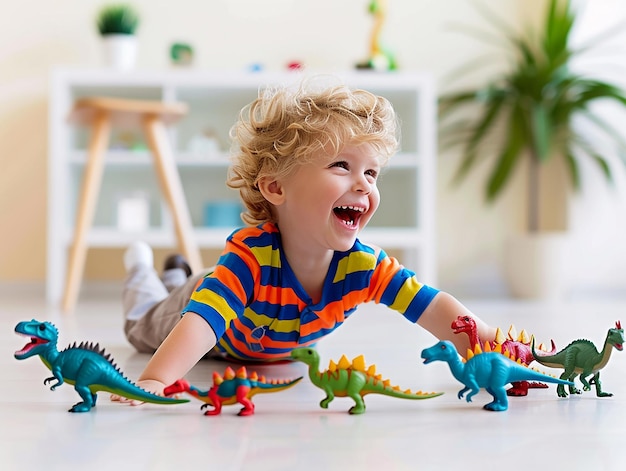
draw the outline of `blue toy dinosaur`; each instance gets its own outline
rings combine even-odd
[[[466,402],[471,402],[473,396],[477,394],[481,388],[485,388],[495,399],[490,403],[486,404],[484,408],[491,411],[504,411],[508,409],[508,401],[505,386],[510,382],[527,380],[569,385],[573,385],[573,383],[546,375],[519,364],[497,352],[481,352],[467,359],[466,363],[462,362],[454,344],[448,341],[441,341],[433,346],[422,351],[421,356],[426,364],[439,360],[447,362],[454,377],[466,386],[458,394],[458,398],[462,399],[465,393],[470,391],[466,398]]]
[[[58,331],[54,325],[48,322],[41,322],[34,320],[19,322],[15,328],[16,333],[30,338],[30,342],[14,354],[15,359],[21,360],[38,355],[44,364],[52,372],[53,376],[45,379],[44,384],[57,380],[49,387],[53,391],[59,386],[66,382],[72,385],[83,400],[72,407],[68,412],[88,412],[96,405],[97,391],[107,391],[131,399],[160,404],[173,404],[189,402],[185,399],[168,398],[156,395],[142,389],[124,377],[109,355],[96,344],[88,343],[74,344],[62,351],[57,351]]]

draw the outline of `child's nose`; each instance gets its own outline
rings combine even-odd
[[[372,184],[370,183],[364,175],[360,176],[357,176],[355,180],[354,185],[353,187],[354,191],[362,193],[369,194],[371,191]]]

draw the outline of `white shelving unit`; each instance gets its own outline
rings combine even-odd
[[[300,73],[225,73],[189,70],[115,72],[107,70],[61,69],[52,71],[49,116],[49,158],[47,276],[47,300],[57,304],[62,294],[69,246],[71,242],[77,200],[86,156],[88,130],[68,125],[67,117],[75,99],[86,96],[105,96],[187,102],[190,112],[170,130],[179,170],[199,245],[204,248],[221,248],[234,226],[217,227],[205,218],[206,205],[211,202],[237,200],[238,194],[225,186],[228,163],[228,132],[242,107],[256,97],[260,86],[298,82]],[[377,213],[361,236],[362,240],[381,246],[386,250],[399,249],[401,262],[417,272],[422,281],[436,284],[435,251],[435,187],[436,177],[435,154],[436,96],[432,77],[427,74],[356,72],[336,74],[347,84],[385,96],[392,102],[401,120],[402,148],[378,180],[382,201]],[[111,148],[106,155],[106,165],[93,227],[88,237],[88,247],[124,247],[140,238],[154,247],[174,247],[176,242],[167,212],[163,209],[151,159],[139,133],[135,136],[113,129]],[[137,192],[149,199],[149,227],[139,233],[120,230],[116,224],[117,205],[120,199]],[[202,134],[210,134],[217,139],[220,149],[203,152],[193,145]]]

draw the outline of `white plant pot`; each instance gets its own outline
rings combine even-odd
[[[568,240],[566,233],[554,232],[546,233],[511,235],[505,242],[504,268],[511,295],[518,298],[549,300],[556,300],[562,297],[565,292],[567,281],[566,255]]]
[[[137,39],[135,35],[117,34],[103,35],[103,45],[105,62],[107,66],[120,70],[127,70],[131,69],[135,66],[137,55]]]

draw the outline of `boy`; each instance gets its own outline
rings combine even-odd
[[[130,342],[140,351],[156,351],[138,380],[140,386],[160,394],[165,386],[184,375],[208,352],[246,361],[271,361],[287,358],[293,348],[314,344],[343,323],[359,304],[370,301],[385,304],[442,339],[453,340],[462,352],[468,346],[465,337],[452,334],[450,323],[460,315],[473,315],[450,295],[420,283],[412,273],[379,248],[359,241],[357,237],[378,208],[380,197],[376,184],[379,173],[398,148],[396,115],[389,101],[363,90],[353,90],[341,85],[314,90],[314,82],[304,82],[297,91],[286,88],[263,90],[255,101],[243,109],[230,134],[236,147],[227,184],[239,192],[246,209],[241,218],[250,226],[231,233],[217,265],[206,273],[189,277],[169,294],[152,267],[152,253],[145,244],[134,244],[124,256],[128,275],[124,295],[126,318],[125,332]],[[492,340],[496,331],[477,319],[480,338]]]

